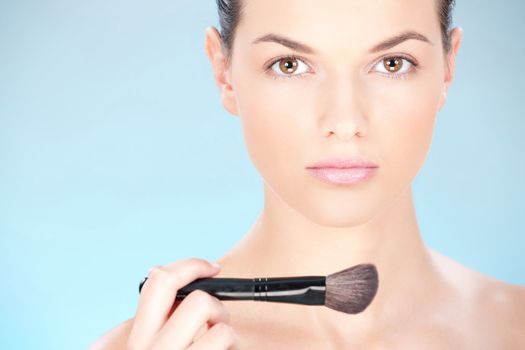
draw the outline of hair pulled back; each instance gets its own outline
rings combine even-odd
[[[236,30],[240,21],[244,7],[244,3],[243,0],[216,0],[219,18],[220,30],[222,46],[225,51],[228,63],[230,62]],[[437,8],[440,24],[443,48],[445,53],[447,53],[451,50],[450,29],[452,21],[452,14],[455,4],[455,0],[437,0]]]

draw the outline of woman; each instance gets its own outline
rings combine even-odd
[[[463,35],[459,26],[450,31],[452,0],[305,1],[249,0],[218,1],[222,32],[207,28],[205,46],[225,109],[240,118],[250,158],[264,180],[264,209],[245,237],[219,260],[222,270],[201,259],[188,259],[152,268],[140,297],[137,314],[103,336],[92,348],[117,349],[525,349],[525,288],[507,284],[471,270],[424,246],[416,219],[411,184],[424,161],[431,142],[436,115],[445,102],[447,91],[454,77],[455,61]],[[380,279],[377,295],[365,311],[351,316],[323,307],[309,307],[291,304],[220,301],[202,291],[195,291],[180,303],[172,304],[177,290],[197,278],[326,275],[365,261],[376,265]],[[336,158],[358,165],[358,169],[326,169],[317,162]]]

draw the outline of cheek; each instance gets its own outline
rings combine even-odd
[[[291,88],[294,84],[276,81],[266,77],[259,77],[256,81],[245,82],[246,86],[237,90],[242,93],[237,95],[244,138],[250,158],[259,171],[267,180],[282,181],[282,177],[293,174],[294,168],[307,166],[304,162],[308,159],[308,138],[315,137],[312,133],[311,126],[309,131],[308,115],[304,115],[298,108],[301,104],[301,99],[296,89]]]
[[[421,75],[410,80],[390,81],[378,85],[367,90],[369,94],[367,97],[369,101],[376,101],[369,104],[369,115],[372,122],[370,126],[371,143],[378,146],[377,151],[381,159],[381,178],[379,184],[382,195],[381,201],[388,202],[393,202],[398,195],[407,188],[416,176],[423,164],[431,144],[441,88],[439,82],[438,75]]]
[[[431,80],[420,79],[413,82],[393,82],[390,89],[375,89],[370,101],[381,101],[381,103],[372,103],[370,132],[376,144],[380,146],[378,150],[383,161],[383,170],[389,172],[385,180],[396,186],[407,185],[416,175],[425,160],[431,143],[438,105],[440,88],[438,84],[434,84]]]

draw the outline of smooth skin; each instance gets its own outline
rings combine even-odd
[[[427,247],[424,243],[418,226],[411,184],[424,162],[431,143],[437,114],[444,104],[454,74],[463,32],[458,26],[451,32],[452,50],[444,53],[435,0],[392,0],[350,1],[346,0],[312,1],[245,0],[246,7],[236,33],[231,62],[227,62],[218,31],[211,26],[205,32],[205,47],[224,108],[240,120],[250,158],[264,180],[264,206],[258,218],[239,243],[217,261],[224,267],[216,277],[267,277],[329,274],[359,263],[368,262],[376,265],[379,275],[379,287],[376,297],[366,310],[356,315],[348,315],[326,308],[277,303],[219,301],[230,313],[229,323],[242,349],[525,349],[525,289],[478,273]],[[346,157],[360,154],[379,165],[377,174],[366,182],[349,186],[326,184],[311,176],[304,168],[319,160],[335,156]],[[93,349],[118,349],[133,329],[133,317],[107,333]],[[306,44],[314,49],[314,53],[299,52],[274,42],[251,44],[255,39],[268,33],[275,33]],[[379,52],[369,52],[376,44],[408,30],[424,34],[431,42],[411,39]],[[384,68],[383,58],[404,55],[419,62],[417,69],[403,60],[402,77],[395,78]],[[294,54],[298,68],[292,73],[282,70],[276,58]],[[193,334],[181,325],[174,332]]]
[[[184,300],[174,302],[178,289],[198,278],[215,277],[221,268],[201,258],[184,259],[165,266],[155,266],[150,269],[148,279],[142,288],[135,317],[127,321],[106,334],[91,345],[89,349],[164,350],[238,350],[238,337],[233,329],[229,324],[230,314],[226,307],[215,297],[201,290],[192,291]]]

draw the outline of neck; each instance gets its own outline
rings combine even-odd
[[[249,232],[232,252],[243,256],[243,262],[254,262],[245,266],[254,277],[269,277],[311,275],[327,275],[357,264],[372,263],[377,267],[379,278],[379,287],[375,298],[365,311],[356,315],[348,315],[324,308],[309,308],[307,312],[313,321],[319,322],[319,327],[326,328],[325,334],[348,333],[348,324],[355,322],[356,329],[376,329],[381,324],[386,324],[388,319],[398,321],[417,300],[424,300],[425,288],[434,285],[436,274],[430,255],[420,236],[410,187],[400,194],[392,204],[367,222],[357,226],[343,228],[322,226],[310,221],[285,203],[270,189],[265,186],[265,207]],[[346,327],[340,333],[336,328],[342,324]]]

